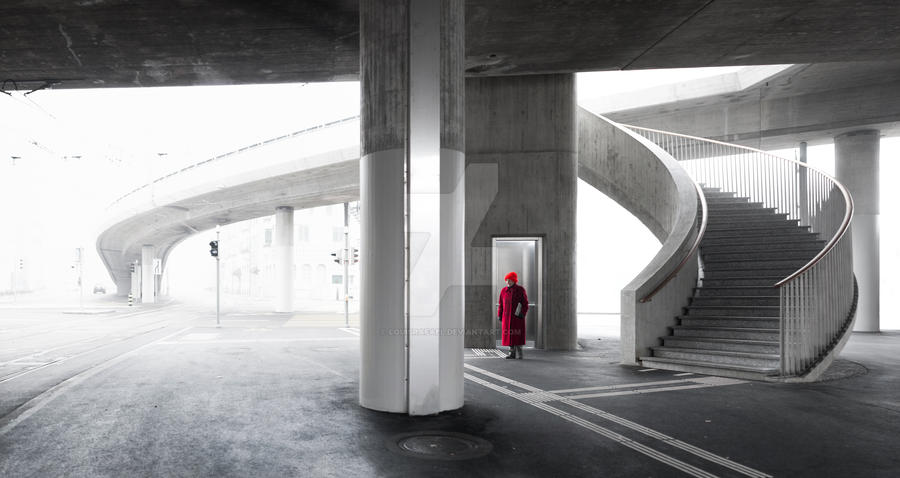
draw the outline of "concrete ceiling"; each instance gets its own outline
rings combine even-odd
[[[118,87],[270,83],[357,79],[359,62],[358,7],[357,0],[4,0],[0,6],[0,80],[5,81],[4,89],[31,90],[51,81],[58,88]],[[900,7],[895,0],[846,1],[842,0],[643,0],[466,0],[467,70],[470,75],[506,75],[627,69],[882,60],[900,58]]]

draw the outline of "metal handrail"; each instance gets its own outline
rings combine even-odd
[[[129,196],[162,181],[178,174],[194,168],[203,165],[257,148],[270,145],[275,142],[294,138],[301,135],[317,131],[359,119],[358,115],[328,122],[304,129],[245,146],[236,150],[217,155],[189,165],[180,168],[165,175],[159,177],[124,194],[113,201],[109,204],[108,208],[113,206]]]
[[[698,249],[706,230],[708,217],[707,205],[702,188],[696,181],[693,181],[698,195],[698,199],[701,205],[701,219],[698,233],[689,251],[684,256],[675,269],[648,294],[639,300],[641,304],[649,301],[667,284],[674,279]]]

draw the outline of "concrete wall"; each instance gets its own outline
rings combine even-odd
[[[639,302],[675,269],[692,246],[696,237],[697,199],[694,183],[672,157],[642,137],[620,128],[607,120],[581,109],[578,114],[579,128],[579,177],[616,201],[642,221],[662,243],[661,249],[653,259],[621,292],[621,338],[624,364],[636,364],[639,357],[649,354],[649,347],[659,345],[659,337],[666,335],[690,297],[697,281],[698,272],[696,257],[692,257],[678,275],[648,302]],[[582,264],[587,267],[602,267],[602,265]],[[609,251],[609,254],[621,254],[623,251]]]
[[[513,77],[469,78],[466,82],[466,310],[465,315],[466,347],[494,347],[494,338],[490,333],[496,321],[496,309],[492,299],[491,241],[494,236],[542,236],[544,241],[543,313],[544,345],[546,349],[569,350],[576,348],[575,246],[576,216],[576,116],[574,74]]]

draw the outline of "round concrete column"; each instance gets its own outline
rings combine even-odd
[[[275,312],[292,312],[294,308],[293,295],[293,260],[294,230],[293,225],[294,211],[293,207],[277,207],[275,215],[274,251],[276,291],[275,298]]]
[[[879,158],[880,132],[876,130],[863,130],[843,134],[835,137],[835,168],[837,179],[847,187],[853,199],[855,207],[852,228],[854,273],[857,279],[859,290],[859,297],[854,331],[867,332],[878,332],[880,328],[880,291],[879,214]]]
[[[575,247],[577,188],[577,130],[574,74],[512,76],[467,79],[466,168],[469,193],[466,199],[467,269],[466,282],[466,347],[494,347],[494,337],[480,332],[493,329],[496,313],[492,292],[492,238],[496,236],[542,236],[544,245],[541,316],[536,347],[554,350],[574,350],[577,346],[576,272]],[[538,297],[537,291],[527,290],[529,297]]]
[[[360,405],[376,410],[426,415],[463,406],[462,282],[463,278],[464,150],[464,2],[460,0],[364,0],[360,1],[361,97],[360,219],[361,223],[360,272],[360,306],[361,326]]]
[[[141,249],[141,303],[155,303],[156,299],[156,282],[153,268],[153,264],[155,256],[155,247],[152,245],[143,245]]]

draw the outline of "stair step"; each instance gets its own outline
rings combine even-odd
[[[743,296],[779,296],[779,289],[769,286],[762,287],[760,286],[708,286],[704,285],[703,287],[698,287],[694,289],[695,294],[694,297],[707,297],[728,296],[732,297]]]
[[[706,196],[708,206],[709,205],[715,205],[750,204],[749,197],[740,197],[732,195],[731,196],[721,195],[713,195],[711,196]]]
[[[759,234],[752,234],[732,235],[718,234],[714,237],[705,234],[701,241],[700,248],[702,250],[710,246],[724,246],[745,244],[750,245],[766,245],[807,243],[811,243],[820,241],[818,235],[812,233],[802,232],[804,233],[771,235]]]
[[[715,316],[738,317],[780,317],[780,306],[734,305],[690,305],[685,308],[686,314],[695,317],[708,317]]]
[[[714,259],[710,260],[704,258],[703,265],[704,271],[708,272],[717,271],[729,271],[746,269],[759,270],[767,269],[790,270],[796,270],[801,268],[809,262],[809,259],[800,258],[778,259],[753,259],[737,260],[733,259],[717,260]]]
[[[683,336],[668,336],[662,338],[664,346],[670,346],[710,350],[722,350],[742,352],[766,353],[779,354],[779,341],[738,339],[707,337]]]
[[[736,328],[749,328],[778,329],[780,320],[778,317],[752,317],[730,316],[698,316],[684,315],[678,317],[680,325],[691,327],[713,327]]]
[[[653,358],[666,358],[704,362],[714,365],[725,364],[766,369],[773,369],[779,367],[780,359],[778,354],[772,354],[698,349],[661,346],[663,347],[651,347]]]
[[[640,359],[644,367],[686,372],[690,372],[710,375],[731,377],[743,379],[758,380],[763,380],[767,377],[777,375],[780,371],[776,368],[759,368],[730,364],[716,364],[669,358],[641,357]]]
[[[711,216],[708,220],[707,231],[712,230],[720,230],[775,229],[795,227],[798,228],[807,228],[810,226],[799,226],[799,220],[795,219],[785,219],[774,217],[764,217],[751,219],[743,218],[724,218],[715,216]]]
[[[745,295],[743,296],[696,296],[691,298],[690,306],[780,306],[780,295],[765,295],[751,296]]]
[[[785,275],[777,276],[768,276],[752,275],[745,277],[724,277],[717,278],[709,277],[705,277],[701,280],[703,288],[750,287],[771,287],[786,277]]]
[[[704,278],[715,279],[731,279],[742,278],[765,277],[778,277],[772,284],[772,285],[796,271],[799,267],[785,267],[780,268],[772,268],[760,269],[746,268],[740,269],[736,268],[732,269],[704,269]]]
[[[777,329],[747,328],[708,327],[686,326],[674,326],[672,329],[674,336],[707,337],[769,341],[774,341],[779,339],[779,332]]]
[[[736,220],[740,220],[752,218],[780,218],[787,219],[788,213],[778,213],[776,208],[758,207],[760,208],[717,208],[713,210],[708,209],[708,215],[710,218],[714,217],[724,219],[732,218]]]
[[[703,190],[705,198],[720,198],[725,197],[729,198],[737,196],[734,192],[730,192],[718,190],[709,190],[705,189]]]
[[[746,244],[732,244],[703,245],[700,249],[702,254],[748,253],[755,252],[812,252],[813,256],[825,247],[825,241],[817,240],[812,240],[808,241],[802,241],[784,242],[776,244],[766,241],[761,241],[755,244],[750,243]]]
[[[806,250],[786,250],[772,249],[765,251],[761,250],[749,251],[717,252],[706,252],[701,249],[701,254],[705,263],[716,262],[751,260],[757,261],[762,260],[803,260],[808,262],[811,259],[821,250],[817,248],[810,248]]]
[[[788,227],[746,228],[710,229],[708,228],[705,233],[704,238],[721,238],[744,237],[752,237],[756,238],[761,237],[782,237],[786,236],[793,237],[797,237],[810,236],[811,233],[807,230],[809,226],[790,226]]]
[[[708,210],[713,211],[742,210],[740,209],[746,210],[755,209],[757,210],[766,208],[765,204],[761,202],[746,202],[748,198],[732,198],[736,200],[729,200],[725,199],[721,200],[717,198],[713,198],[707,201]]]

